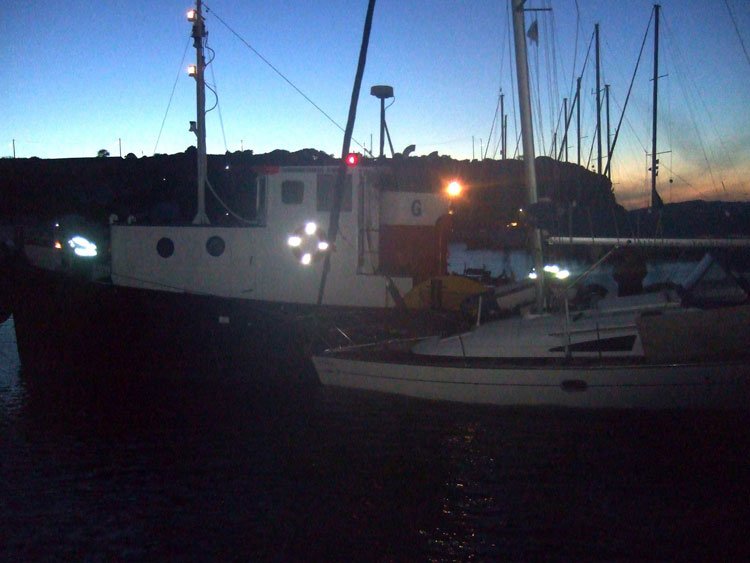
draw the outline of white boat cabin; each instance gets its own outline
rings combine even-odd
[[[337,239],[329,244],[328,231],[338,166],[265,167],[259,171],[254,184],[245,196],[250,215],[243,218],[242,226],[196,225],[143,225],[126,222],[113,222],[110,233],[111,275],[113,284],[146,289],[207,294],[221,297],[304,304],[316,304],[326,253],[331,256],[323,302],[327,305],[374,307],[389,307],[395,304],[387,286],[390,280],[403,296],[415,283],[444,272],[446,266],[448,197],[424,187],[424,191],[400,191],[387,167],[362,165],[347,171]]]

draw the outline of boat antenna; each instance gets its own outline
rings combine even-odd
[[[388,130],[385,118],[385,112],[386,108],[385,103],[385,99],[394,98],[394,91],[392,86],[386,85],[376,85],[371,87],[370,94],[380,100],[380,149],[379,156],[382,160],[384,156],[384,144],[385,134],[387,134],[392,157],[394,154],[393,147]]]
[[[197,211],[192,224],[200,225],[211,224],[205,211],[205,188],[207,176],[207,165],[205,111],[205,70],[206,66],[204,52],[204,40],[207,35],[204,19],[202,13],[202,0],[196,0],[196,9],[188,11],[188,21],[193,22],[192,35],[196,52],[196,65],[190,69],[190,73],[196,80],[197,121],[190,124],[190,130],[196,134],[197,140]]]
[[[535,168],[535,158],[528,68],[525,27],[524,8],[525,0],[511,0],[514,34],[520,116],[528,203],[532,206],[538,202]],[[544,308],[544,289],[543,262],[540,229],[535,227],[532,233],[532,252],[536,273],[536,311],[541,312]]]

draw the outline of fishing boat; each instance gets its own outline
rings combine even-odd
[[[519,315],[477,324],[472,330],[451,335],[381,341],[373,344],[332,349],[312,358],[322,384],[390,393],[430,399],[510,406],[555,406],[579,408],[640,408],[649,409],[694,408],[745,409],[750,407],[750,304],[747,280],[707,252],[681,283],[651,291],[632,291],[632,271],[639,285],[645,273],[629,266],[630,274],[620,276],[617,295],[595,292],[586,283],[592,273],[612,259],[627,264],[635,253],[646,246],[712,248],[750,246],[747,240],[585,239],[562,237],[546,241],[555,244],[594,244],[609,248],[602,258],[570,282],[545,280],[541,233],[536,233],[533,247],[537,274],[536,305]],[[530,206],[537,203],[524,21],[523,0],[512,0],[512,8],[523,145]]]
[[[98,240],[63,221],[38,234],[28,229],[18,242],[19,258],[15,267],[12,304],[20,357],[25,369],[49,370],[59,368],[142,364],[151,368],[165,364],[191,364],[196,357],[215,363],[250,366],[255,358],[308,359],[309,351],[326,347],[342,339],[357,341],[357,334],[389,330],[394,316],[400,321],[451,322],[446,314],[436,313],[428,300],[415,315],[400,315],[405,297],[416,284],[446,273],[447,238],[451,200],[442,187],[454,178],[442,177],[439,167],[412,166],[410,158],[367,158],[349,149],[374,3],[370,3],[341,159],[312,157],[313,162],[267,164],[243,170],[241,195],[245,204],[241,216],[227,205],[221,222],[210,221],[206,203],[211,196],[224,203],[209,181],[209,160],[206,153],[205,56],[206,27],[201,0],[188,15],[197,58],[188,72],[196,81],[197,119],[190,125],[197,138],[197,211],[191,223],[145,222],[136,216],[111,216],[105,238]],[[435,284],[432,302],[449,300],[447,284]],[[483,291],[482,285],[466,279],[457,291]],[[393,93],[381,85],[373,92],[383,98]]]

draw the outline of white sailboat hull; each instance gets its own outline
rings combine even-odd
[[[505,406],[555,406],[590,409],[606,408],[625,409],[665,409],[678,408],[745,409],[750,407],[750,366],[741,362],[728,362],[654,365],[635,361],[580,362],[571,365],[528,359],[500,363],[482,359],[450,360],[410,356],[409,352],[393,353],[378,345],[363,347],[338,350],[315,356],[313,361],[321,383],[328,385],[382,392],[434,400]]]

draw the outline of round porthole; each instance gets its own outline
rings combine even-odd
[[[225,249],[225,244],[224,240],[220,237],[216,236],[212,236],[207,240],[206,245],[206,249],[209,254],[215,257],[222,255]]]
[[[164,258],[167,258],[173,255],[174,251],[174,244],[172,240],[166,237],[162,237],[157,243],[156,248],[159,255]]]

